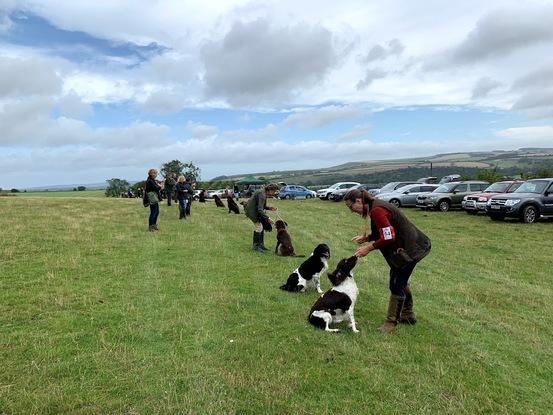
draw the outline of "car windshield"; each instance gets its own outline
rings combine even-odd
[[[398,182],[387,183],[384,187],[381,188],[381,192],[383,193],[387,191],[393,191],[395,187],[398,183]]]
[[[449,184],[444,184],[439,186],[435,191],[434,189],[434,193],[451,193],[454,188],[459,184],[457,183],[447,183]]]
[[[401,187],[400,187],[393,191],[395,193],[402,193],[414,187],[413,185],[406,185]]]
[[[513,193],[542,193],[549,182],[545,181],[529,181],[524,183]]]
[[[507,190],[510,184],[508,183],[501,183],[497,182],[499,183],[495,183],[487,187],[484,191],[484,192],[488,192],[503,193]]]

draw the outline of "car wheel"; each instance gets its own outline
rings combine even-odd
[[[401,205],[400,201],[397,199],[394,199],[390,200],[390,203],[396,207],[399,208]]]
[[[309,194],[307,194],[306,197],[306,199],[310,199],[312,196]]]
[[[522,212],[521,221],[524,223],[531,224],[536,222],[539,216],[538,211],[535,206],[529,205],[524,208]]]
[[[450,207],[450,202],[446,200],[443,200],[438,202],[438,208],[441,212],[445,212],[449,211]]]
[[[491,220],[496,221],[503,221],[505,217],[504,215],[498,214],[490,214],[490,216]]]
[[[291,199],[291,195],[285,195],[284,199],[289,199],[287,200]]]

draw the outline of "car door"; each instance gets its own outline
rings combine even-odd
[[[401,200],[402,198],[402,205],[415,205],[416,203],[416,198],[419,193],[420,193],[421,189],[422,186],[413,186],[415,187],[411,187],[408,191],[410,193],[402,195]]]
[[[299,198],[305,198],[307,193],[305,188],[301,186],[296,186],[296,197]]]
[[[460,206],[463,198],[467,193],[468,195],[468,185],[466,184],[460,184],[455,187],[454,192],[451,196],[452,204],[452,205],[456,206]]]
[[[544,210],[546,215],[553,215],[553,182],[552,182],[544,194]]]

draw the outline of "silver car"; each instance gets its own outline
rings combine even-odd
[[[411,184],[398,188],[394,192],[377,194],[375,197],[388,202],[398,207],[415,207],[417,196],[421,194],[433,192],[440,185],[434,184],[429,184],[419,183],[417,184]]]

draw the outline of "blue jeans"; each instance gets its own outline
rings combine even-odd
[[[159,204],[157,203],[153,205],[150,205],[150,211],[149,222],[149,226],[155,225],[157,223],[157,219],[159,215]]]
[[[180,218],[184,217],[186,216],[186,212],[188,201],[186,198],[181,198],[179,199],[178,199],[180,211]]]

